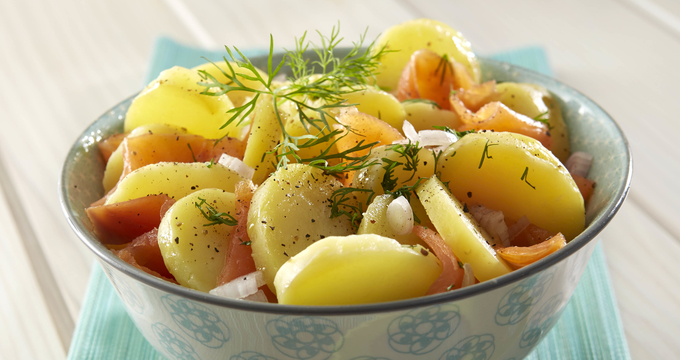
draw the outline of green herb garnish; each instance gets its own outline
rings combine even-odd
[[[236,73],[226,57],[227,69],[217,68],[229,79],[229,83],[221,83],[206,71],[200,71],[203,81],[199,84],[206,87],[202,94],[218,96],[234,91],[250,92],[252,98],[242,105],[230,110],[231,116],[222,128],[238,120],[239,124],[251,114],[258,100],[263,95],[270,95],[283,134],[282,140],[273,150],[279,154],[277,168],[284,167],[293,159],[297,162],[311,164],[331,173],[350,171],[370,165],[360,159],[348,157],[348,154],[368,148],[376,144],[360,144],[340,154],[330,155],[327,150],[317,157],[306,159],[301,158],[295,154],[301,148],[332,141],[337,134],[333,129],[334,120],[332,112],[351,105],[344,100],[345,95],[364,89],[373,78],[373,73],[379,64],[378,59],[388,51],[384,47],[374,52],[375,41],[365,46],[366,31],[344,57],[339,58],[334,55],[335,50],[343,39],[339,37],[339,25],[333,27],[330,37],[319,34],[321,46],[306,40],[306,32],[300,39],[296,38],[295,50],[287,50],[282,62],[274,69],[273,64],[274,44],[271,35],[266,80],[257,70],[248,58],[236,47],[226,49],[230,59],[239,67],[248,70],[246,74]],[[279,110],[285,102],[297,110],[298,119],[309,134],[294,137],[285,130],[285,122]],[[273,86],[273,80],[285,64],[293,74],[288,83]],[[316,53],[317,59],[310,62],[303,54],[310,48]],[[245,86],[239,79],[246,79],[259,83],[257,88]],[[342,165],[329,167],[327,162],[330,158],[341,159]],[[316,129],[320,135],[311,135],[311,129]],[[312,66],[316,67],[316,73],[313,72]]]
[[[210,222],[203,225],[206,226],[210,226],[220,224],[231,226],[237,225],[238,221],[234,217],[227,213],[223,212],[219,212],[204,199],[199,197],[200,203],[195,201],[195,205],[206,219]],[[204,210],[203,206],[205,206],[207,210]]]
[[[552,131],[553,127],[549,122],[549,111],[546,111],[532,118],[533,120],[538,121],[543,123],[547,126],[550,131],[551,129]]]

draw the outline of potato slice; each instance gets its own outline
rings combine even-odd
[[[507,222],[512,223],[524,216],[533,224],[553,233],[562,232],[568,241],[574,238],[585,228],[585,211],[583,199],[577,186],[567,170],[553,154],[534,139],[519,134],[483,131],[478,133],[466,135],[447,149],[440,157],[437,171],[441,173],[441,181],[446,183],[454,196],[470,205],[480,204],[494,210],[502,211]]]
[[[104,190],[108,193],[119,181],[124,169],[124,161],[122,151],[122,147],[118,146],[108,159],[104,173],[103,182]],[[159,134],[187,134],[186,129],[166,124],[146,124],[138,127],[131,131],[126,137],[132,137],[150,133]]]
[[[462,124],[457,114],[452,111],[442,109],[430,103],[416,100],[414,101],[408,101],[403,103],[403,107],[406,113],[406,118],[414,127],[416,131],[427,130],[431,130],[433,126],[446,126],[452,129],[455,129]]]
[[[125,132],[130,131],[141,125],[153,123],[163,123],[186,128],[189,133],[202,136],[209,139],[218,139],[227,135],[241,139],[241,127],[235,122],[225,128],[220,129],[232,115],[226,112],[234,107],[231,101],[227,95],[216,96],[202,95],[204,87],[197,84],[202,80],[197,71],[179,67],[174,67],[162,72],[157,79],[152,82],[135,98],[127,112],[124,125]]]
[[[331,212],[329,200],[333,192],[341,186],[340,182],[332,176],[324,174],[322,170],[301,164],[291,164],[284,168],[279,169],[258,188],[252,198],[248,216],[248,234],[252,242],[253,258],[258,269],[262,271],[265,279],[272,290],[275,275],[279,269],[287,260],[318,240],[331,236],[344,236],[352,233],[352,227],[347,217],[330,218]]]
[[[179,284],[200,291],[207,292],[216,287],[218,278],[224,266],[232,227],[223,224],[203,226],[209,222],[195,205],[203,199],[218,212],[223,212],[235,217],[235,194],[219,189],[203,189],[180,199],[167,211],[158,228],[158,243],[166,266]],[[206,212],[208,208],[203,204],[203,208]]]
[[[145,166],[130,173],[119,183],[115,191],[107,197],[106,204],[116,203],[142,197],[153,194],[165,194],[174,199],[179,199],[196,191],[207,188],[216,188],[230,192],[234,191],[235,184],[246,179],[230,169],[217,163],[208,167],[209,163],[174,163],[163,162]]]
[[[209,62],[192,68],[192,70],[198,71],[202,70],[207,72],[216,78],[220,82],[224,84],[229,84],[233,83],[222,73],[224,72],[231,75],[231,71],[224,60],[219,62],[211,63]],[[244,91],[231,91],[226,94],[235,106],[240,106],[245,103],[247,98],[252,97],[255,93]],[[254,89],[265,89],[261,82],[247,79],[237,75],[238,80],[247,87]],[[234,62],[229,62],[233,71],[237,74],[243,74],[249,76],[255,76],[250,70],[240,67]],[[260,69],[256,68],[261,77],[266,81],[268,80],[267,74]]]
[[[370,166],[356,171],[352,183],[352,187],[363,189],[372,189],[376,195],[384,194],[382,183],[386,171],[384,168],[385,165],[384,158],[403,163],[407,163],[407,158],[391,148],[391,145],[374,148],[370,156],[371,161],[376,161],[377,165]],[[413,171],[406,171],[403,166],[397,166],[394,170],[392,178],[397,179],[397,188],[406,185],[413,185],[417,182],[419,178],[427,178],[434,174],[434,160],[433,151],[426,149],[422,149],[417,153],[419,160],[415,175],[411,178]],[[357,196],[362,203],[366,204],[366,197],[365,193],[358,193]]]
[[[266,154],[275,148],[281,140],[282,131],[278,116],[285,116],[280,113],[277,116],[271,95],[261,95],[256,104],[251,116],[253,120],[249,135],[243,160],[245,164],[255,169],[255,173],[252,180],[254,184],[260,185],[275,169],[275,165],[277,161],[275,153]]]
[[[363,218],[356,234],[374,234],[379,235],[393,239],[404,245],[425,245],[419,237],[412,233],[404,235],[396,235],[389,224],[387,216],[387,210],[389,205],[395,198],[391,195],[382,194],[375,197],[363,215]],[[414,212],[423,225],[428,226],[432,226],[419,200],[414,197],[410,202]]]
[[[402,71],[415,51],[426,48],[431,50],[440,55],[447,54],[451,59],[463,64],[475,81],[479,83],[481,76],[481,72],[477,58],[471,50],[471,45],[460,32],[443,23],[428,19],[414,19],[392,27],[381,34],[372,50],[377,52],[384,46],[389,50],[399,50],[395,52],[387,53],[380,58],[381,65],[376,72],[377,85],[391,91],[396,90]]]
[[[397,129],[401,129],[403,122],[406,118],[406,114],[401,104],[394,95],[373,87],[369,87],[364,90],[359,91],[343,95],[348,104],[357,104],[356,107],[360,112],[368,114],[385,122]]]
[[[527,116],[531,118],[535,118],[543,114],[548,113],[542,118],[546,118],[548,122],[553,143],[552,142],[551,150],[560,161],[564,164],[571,153],[570,149],[569,138],[566,125],[563,119],[560,106],[556,99],[544,88],[538,85],[521,83],[506,82],[497,85],[496,87],[501,96],[500,101],[512,110]]]
[[[406,299],[425,295],[429,287],[441,273],[442,269],[438,259],[426,249],[418,245],[412,246],[401,246],[397,241],[377,235],[353,235],[345,237],[328,237],[313,244],[286,262],[281,268],[274,281],[279,303],[295,305],[344,305],[373,303]]]
[[[505,274],[511,271],[507,264],[497,256],[496,252],[489,244],[490,235],[480,226],[466,209],[463,204],[451,195],[448,189],[434,176],[417,188],[417,193],[437,231],[461,262],[468,263],[472,266],[475,277],[482,282]]]

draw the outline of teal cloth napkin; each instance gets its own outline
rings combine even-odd
[[[598,244],[575,292],[561,318],[547,336],[530,355],[527,359],[629,359],[630,357],[601,244]],[[99,265],[95,263],[84,299],[79,320],[73,337],[68,356],[68,360],[165,359],[143,337],[125,311],[123,305]],[[220,60],[224,52],[209,51],[181,45],[168,38],[160,38],[156,43],[144,84],[150,82],[163,70],[176,65],[192,67],[205,62],[204,57],[214,61]],[[497,54],[492,58],[523,66],[547,74],[551,73],[545,53],[541,47],[530,47]],[[250,51],[245,55],[258,55],[259,51]]]

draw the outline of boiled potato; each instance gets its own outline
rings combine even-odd
[[[551,150],[560,161],[564,164],[571,153],[567,128],[562,117],[561,108],[556,99],[544,88],[538,85],[533,84],[506,82],[497,85],[497,89],[501,97],[500,101],[511,109],[515,111],[531,118],[535,118],[542,114],[547,113],[544,117],[548,119],[552,143]]]
[[[418,101],[407,101],[402,104],[406,114],[406,118],[414,127],[416,131],[427,130],[431,130],[433,126],[446,126],[452,129],[458,128],[462,123],[454,111],[442,109],[430,103]]]
[[[374,198],[364,214],[360,225],[356,234],[375,234],[394,239],[404,245],[425,245],[419,237],[412,233],[404,235],[396,235],[389,223],[387,215],[387,210],[389,205],[395,198],[391,195],[384,194],[379,195]],[[412,208],[417,217],[420,221],[422,225],[428,226],[432,226],[420,202],[414,197],[410,202]]]
[[[463,204],[451,195],[446,187],[434,176],[420,186],[416,190],[419,198],[425,208],[437,231],[461,262],[470,264],[477,279],[483,282],[508,273],[512,270],[497,254],[495,250],[489,244],[490,235],[480,226],[466,209]]]
[[[279,116],[282,116],[285,121],[284,115],[275,111],[273,101],[271,95],[261,95],[257,102],[251,115],[252,119],[252,124],[245,151],[243,161],[245,164],[255,169],[255,173],[252,180],[254,184],[261,184],[275,169],[275,165],[277,162],[276,153],[266,154],[275,148],[281,140],[282,131],[279,121]]]
[[[165,194],[176,200],[196,191],[207,188],[215,188],[234,193],[235,184],[246,179],[232,170],[217,163],[208,167],[209,163],[176,163],[162,162],[142,167],[132,172],[122,179],[114,192],[107,197],[106,204],[111,204],[142,197],[152,194]]]
[[[474,80],[479,84],[481,73],[478,61],[475,55],[471,50],[471,45],[460,32],[443,23],[428,19],[414,19],[390,28],[380,36],[372,50],[377,53],[384,45],[387,50],[399,50],[383,55],[380,59],[381,64],[378,68],[376,76],[377,85],[390,91],[396,90],[402,71],[415,51],[426,48],[431,50],[440,55],[447,54],[451,59],[464,65]]]
[[[406,163],[407,159],[396,151],[391,148],[395,145],[388,145],[375,148],[370,155],[369,161],[376,161],[377,165],[366,167],[357,171],[353,179],[352,187],[363,189],[372,189],[377,196],[385,193],[382,186],[382,182],[386,171],[384,167],[386,163],[383,159],[384,158],[403,163]],[[406,185],[412,186],[417,182],[419,178],[427,178],[434,174],[434,158],[432,150],[422,149],[417,153],[419,160],[416,170],[416,174],[411,178],[413,171],[406,171],[404,166],[397,166],[394,170],[392,178],[399,180],[396,188]],[[363,193],[358,193],[357,196],[361,202],[365,204],[368,196]]]
[[[120,145],[111,155],[106,165],[103,181],[104,190],[108,193],[119,181],[124,169],[124,161],[122,153],[122,148]],[[138,127],[131,131],[126,137],[132,137],[150,133],[161,134],[186,134],[186,129],[166,124],[146,124]]]
[[[349,219],[345,217],[330,218],[331,212],[329,200],[333,192],[341,186],[338,180],[318,169],[302,164],[290,164],[285,168],[280,168],[257,189],[252,198],[248,216],[248,234],[252,242],[252,254],[257,268],[263,272],[264,278],[272,290],[275,275],[279,269],[287,260],[318,240],[331,236],[343,236],[353,233]]]
[[[384,121],[396,129],[401,129],[403,122],[406,117],[406,114],[401,104],[394,95],[388,93],[373,87],[367,87],[366,89],[359,91],[343,95],[348,104],[357,104],[356,107],[360,112],[365,113]]]
[[[411,298],[425,295],[428,289],[441,273],[442,269],[440,263],[434,255],[419,245],[413,247],[401,246],[397,241],[377,235],[353,235],[345,237],[329,237],[312,244],[283,264],[274,281],[279,303],[295,305],[345,305],[373,303]]]
[[[179,284],[200,291],[207,292],[216,287],[218,278],[225,264],[230,235],[233,227],[223,224],[203,226],[209,222],[195,205],[203,199],[218,212],[224,212],[234,217],[235,211],[235,194],[219,189],[203,189],[182,198],[175,203],[165,214],[158,228],[158,243],[166,266]],[[204,211],[208,211],[207,205],[202,205]]]
[[[233,74],[224,60],[219,62],[211,63],[206,63],[193,68],[194,71],[205,71],[216,78],[220,82],[224,84],[231,84],[235,86],[239,86],[226,77],[222,71],[230,75]],[[230,61],[231,69],[236,73],[237,80],[241,82],[244,86],[253,89],[265,89],[261,82],[243,78],[237,74],[244,74],[248,76],[255,76],[250,70],[240,67],[234,62]],[[226,94],[234,105],[238,107],[244,104],[250,98],[254,95],[252,92],[242,91],[231,91]],[[268,81],[268,75],[261,70],[256,68],[257,71],[264,81]]]
[[[317,137],[321,137],[328,134],[334,129],[328,128],[320,122],[318,124],[323,130],[323,132],[316,128],[308,124],[307,128],[301,123],[299,116],[299,112],[295,111],[288,119],[285,125],[285,129],[287,134],[293,137],[299,137],[311,134]],[[336,144],[332,144],[329,142],[325,142],[310,147],[300,148],[296,153],[300,158],[305,159],[315,158],[330,147],[329,154],[337,154],[338,150]],[[306,115],[311,119],[318,119],[318,114],[311,111],[306,111]],[[331,127],[338,122],[329,115],[326,119]],[[341,160],[331,160],[329,164],[336,164]],[[292,156],[288,156],[292,162],[296,162]],[[285,150],[281,147],[279,151],[279,155]],[[300,140],[301,145],[308,140]]]
[[[226,112],[234,107],[231,101],[227,95],[216,96],[202,95],[204,87],[197,84],[202,80],[196,71],[180,67],[174,67],[162,72],[157,79],[152,82],[135,98],[127,112],[124,124],[125,132],[130,131],[139,126],[152,123],[163,123],[186,128],[190,134],[199,135],[209,139],[218,139],[228,135],[240,139],[244,124],[238,125],[236,121],[226,128],[220,129],[229,119],[233,115]]]
[[[583,199],[577,186],[567,170],[553,154],[534,139],[514,133],[484,131],[464,136],[452,145],[441,155],[437,171],[441,171],[441,181],[448,184],[450,190],[457,199],[470,205],[481,204],[493,210],[502,211],[507,222],[512,223],[524,216],[533,224],[554,233],[562,232],[569,241],[585,229],[585,212]]]

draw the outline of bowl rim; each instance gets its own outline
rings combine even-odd
[[[545,84],[550,83],[571,92],[589,105],[606,115],[606,120],[612,124],[623,143],[626,166],[623,174],[624,178],[614,197],[602,210],[602,214],[564,248],[530,265],[494,279],[455,291],[402,300],[369,304],[334,306],[310,306],[263,303],[224,298],[184,287],[158,278],[144,272],[126,263],[96,240],[88,235],[85,228],[72,216],[73,210],[68,200],[68,189],[64,186],[67,182],[69,162],[82,148],[80,141],[76,140],[69,151],[63,165],[59,183],[59,198],[62,210],[71,228],[85,245],[97,255],[98,261],[102,261],[134,279],[158,290],[196,301],[221,307],[251,312],[285,315],[297,315],[334,316],[370,314],[406,310],[456,301],[494,290],[525,279],[548,268],[572,255],[589,243],[603,230],[620,208],[628,195],[632,178],[632,155],[629,143],[621,128],[609,114],[591,99],[575,89],[547,75],[516,65],[486,58],[480,58],[480,64],[487,63],[496,66],[509,66],[508,70],[514,70],[526,73],[541,80]],[[85,130],[77,139],[80,139],[97,130],[97,121],[120,105],[132,99],[136,94],[125,99],[105,112],[92,123]]]

